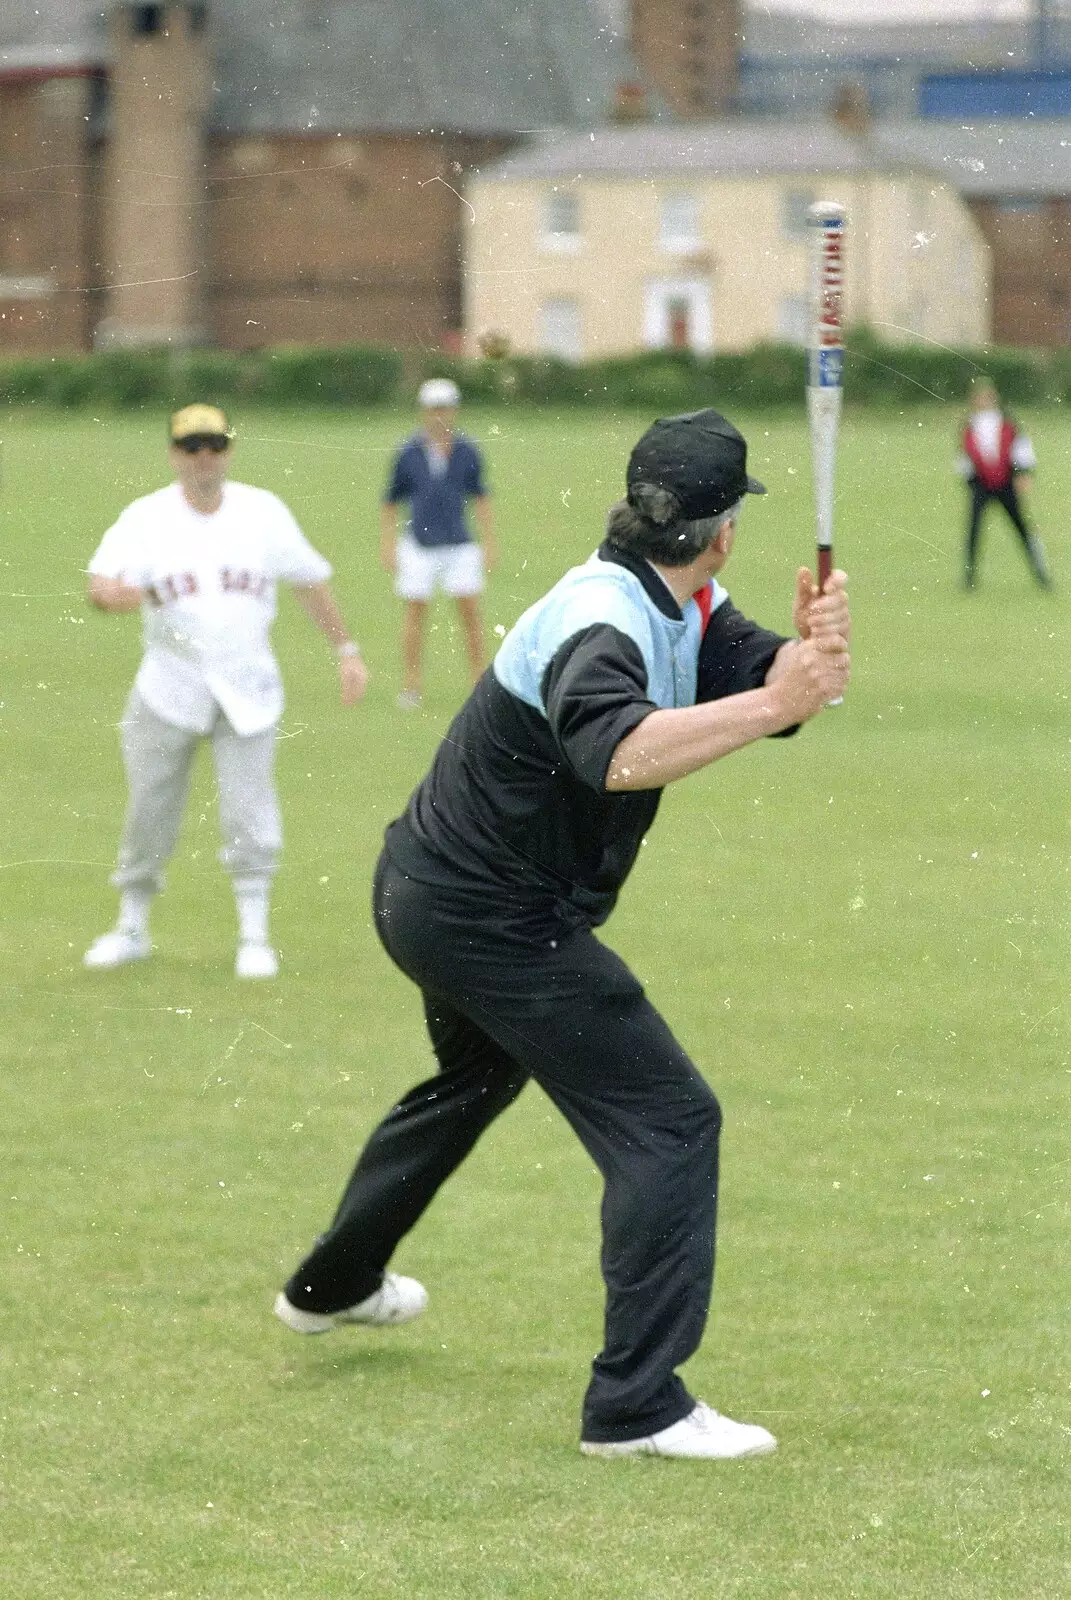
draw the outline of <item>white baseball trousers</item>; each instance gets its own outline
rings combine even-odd
[[[121,745],[129,789],[127,812],[119,849],[118,865],[110,881],[117,889],[141,888],[152,894],[163,887],[163,869],[174,848],[185,808],[194,758],[202,738],[210,739],[217,780],[221,839],[220,861],[235,879],[267,880],[275,870],[282,842],[281,817],[273,775],[277,729],[274,725],[262,733],[240,738],[220,711],[212,730],[205,736],[177,727],[154,714],[135,688],[131,692],[120,723]]]

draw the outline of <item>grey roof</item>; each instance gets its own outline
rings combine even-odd
[[[81,0],[3,0],[0,4],[0,72],[41,69],[65,70],[100,66],[107,58],[107,44],[102,5]]]
[[[866,170],[875,166],[875,155],[830,122],[777,124],[767,121],[733,122],[607,127],[587,133],[565,133],[536,141],[484,171],[484,176],[499,178],[564,178],[578,175],[652,177],[702,172],[740,177],[778,173],[846,173]],[[886,166],[893,157],[880,155],[876,164]]]
[[[212,127],[223,132],[435,130],[491,134],[597,124],[607,116],[618,82],[639,76],[619,31],[612,26],[603,0],[317,0],[210,0],[209,10],[216,51]],[[0,68],[99,63],[108,56],[103,0],[2,0],[0,7]]]
[[[966,125],[918,121],[882,124],[875,129],[874,142],[883,152],[902,161],[936,170],[966,196],[981,198],[1000,195],[1043,196],[1071,195],[1071,119],[1021,119],[1013,121],[982,121]]]
[[[636,75],[624,48],[588,0],[404,0],[362,0],[310,5],[307,0],[222,0],[217,9],[220,91],[214,122],[218,128],[451,129],[485,133],[526,131],[554,125],[592,125],[606,117],[618,80]]]
[[[810,59],[816,65],[834,65],[840,60],[881,59],[914,63],[918,70],[949,71],[1012,66],[1019,71],[1033,66],[1040,35],[1034,15],[1000,19],[981,17],[951,21],[921,20],[875,23],[830,23],[813,16],[795,15],[759,7],[745,12],[743,49],[747,55],[772,61],[782,58]],[[1065,12],[1048,16],[1043,36],[1049,54],[1066,59],[1071,49],[1071,17]]]
[[[534,141],[483,172],[484,178],[663,177],[702,172],[728,176],[845,174],[867,170],[934,170],[966,196],[994,194],[1038,195],[1071,193],[1071,120],[1023,121],[966,126],[912,121],[876,124],[866,138],[853,137],[829,122],[755,121],[607,127],[588,133],[564,132]]]

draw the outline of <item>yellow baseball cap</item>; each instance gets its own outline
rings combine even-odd
[[[232,438],[233,434],[226,416],[222,410],[213,406],[199,403],[186,406],[172,415],[170,421],[170,438],[174,443],[193,436],[210,436]]]

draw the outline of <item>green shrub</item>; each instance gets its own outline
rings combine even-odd
[[[877,339],[869,328],[854,329],[846,341],[846,393],[852,401],[913,404],[935,399],[947,402],[966,400],[973,380],[985,376],[994,382],[1004,400],[1010,403],[1039,402],[1048,397],[1052,389],[1052,356],[1032,350],[991,347],[981,350],[957,350],[927,342],[911,342],[891,346]]]
[[[985,353],[982,363],[986,374],[995,384],[1003,399],[1010,403],[1033,403],[1045,399],[1048,388],[1047,359],[1038,353],[1024,350],[995,348]]]
[[[258,355],[195,348],[173,354],[170,366],[170,404],[175,407],[199,401],[225,407],[239,401],[255,398],[260,387],[263,363]]]
[[[92,380],[92,358],[54,358],[16,359],[0,365],[0,400],[8,404],[33,404],[76,405],[88,398]]]
[[[46,398],[50,404],[58,407],[71,408],[88,404],[97,397],[99,379],[97,363],[92,356],[65,358],[57,358],[51,368],[48,379]]]
[[[1058,403],[1071,402],[1071,349],[1066,348],[1052,353],[1049,362],[1047,399]]]
[[[516,369],[514,360],[466,359],[458,357],[437,356],[433,353],[422,352],[411,385],[411,395],[406,388],[399,398],[414,400],[419,383],[428,378],[437,377],[452,379],[457,384],[466,403],[495,403],[504,398],[511,398],[516,389]]]
[[[764,407],[798,403],[805,382],[806,356],[802,348],[782,343],[757,345],[751,352],[713,355],[705,361],[714,393],[735,404]],[[718,404],[716,399],[705,402]]]
[[[625,407],[639,407],[653,412],[670,413],[693,408],[697,385],[696,359],[689,354],[659,351],[630,356],[611,358],[589,364],[583,370],[587,376],[583,397]]]
[[[266,350],[263,354],[262,380],[257,394],[260,398],[275,404],[324,405],[328,406],[381,404],[396,398],[402,374],[402,358],[397,352],[389,349],[342,346],[334,348],[303,348]]]
[[[128,408],[149,405],[166,405],[171,397],[170,372],[171,352],[165,349],[144,350],[111,350],[102,352],[93,358],[94,381],[87,398],[104,405]]]
[[[587,381],[584,367],[551,357],[516,359],[510,363],[514,377],[512,398],[535,403],[569,403],[584,402]]]
[[[575,364],[554,357],[509,355],[474,359],[377,347],[281,348],[242,352],[207,350],[134,350],[0,362],[0,404],[174,408],[198,399],[223,405],[340,406],[413,405],[420,381],[432,376],[453,378],[467,404],[610,405],[666,414],[712,405],[728,410],[800,404],[805,380],[806,352],[789,344],[769,343],[750,350],[698,356],[686,351],[645,351]],[[868,327],[851,331],[846,344],[846,400],[849,405],[910,406],[935,401],[962,404],[975,377],[990,376],[1008,404],[1071,402],[1071,353],[997,348],[957,350],[922,341],[894,345],[881,342]]]

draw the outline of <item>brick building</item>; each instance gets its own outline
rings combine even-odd
[[[933,170],[962,193],[991,252],[993,281],[992,336],[999,343],[1047,348],[1071,346],[1071,118],[1039,119],[1000,120],[981,118],[965,123],[918,120],[875,124],[869,141],[886,159],[910,162]]]
[[[990,247],[993,267],[992,337],[1002,343],[1053,347],[1071,344],[1071,9],[1066,0],[1034,0],[1017,13],[930,21],[886,19],[879,23],[834,26],[810,17],[756,8],[747,15],[736,104],[740,113],[779,121],[829,115],[849,95],[868,106],[873,119],[871,144],[879,155],[926,165],[959,188]]]
[[[118,0],[6,0],[0,18],[0,353],[206,342],[230,348],[283,343],[381,342],[438,346],[456,339],[460,325],[460,239],[465,176],[536,128],[597,126],[622,102],[658,108],[600,0],[467,0],[463,7],[437,0],[219,0],[137,4]]]
[[[209,343],[231,348],[283,343],[455,344],[462,321],[461,256],[466,180],[536,133],[588,130],[619,122],[691,122],[763,112],[780,122],[785,140],[851,90],[880,114],[856,130],[869,154],[939,171],[967,200],[993,254],[993,337],[1008,344],[1071,344],[1071,119],[1032,114],[1014,121],[921,118],[914,103],[927,72],[980,63],[979,84],[1004,82],[996,62],[1026,48],[1023,24],[962,28],[940,24],[846,30],[744,7],[743,0],[305,0],[166,0],[3,0],[0,10],[0,352],[50,352],[122,345]],[[1050,50],[1070,49],[1065,33],[1051,32]]]

